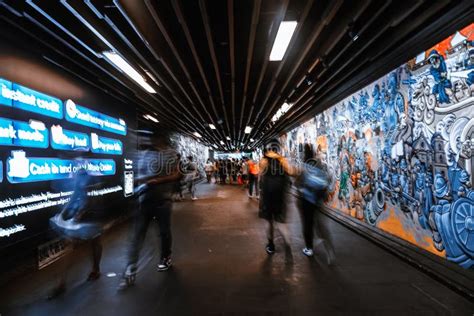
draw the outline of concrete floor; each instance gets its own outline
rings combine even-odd
[[[281,237],[277,239],[277,253],[269,257],[264,250],[265,241],[264,221],[257,218],[257,201],[249,199],[241,187],[200,184],[198,188],[199,201],[175,202],[173,220],[174,243],[173,268],[167,272],[157,272],[156,267],[159,257],[155,250],[158,241],[155,228],[149,230],[136,285],[123,292],[117,292],[118,281],[125,264],[125,251],[128,235],[128,225],[118,226],[104,236],[104,252],[102,264],[103,277],[95,282],[85,282],[89,267],[88,256],[84,249],[77,251],[74,257],[75,263],[69,272],[68,291],[52,301],[45,300],[48,291],[53,285],[57,273],[61,268],[61,262],[10,283],[7,287],[0,290],[0,315],[7,315],[348,315],[474,315],[474,305],[459,295],[353,232],[328,218],[324,222],[332,232],[337,259],[335,265],[327,266],[325,258],[317,248],[315,258],[307,258],[300,252],[303,244],[298,213],[291,201],[289,224],[292,235],[292,256],[286,255],[283,250]]]

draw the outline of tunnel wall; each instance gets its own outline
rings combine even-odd
[[[121,217],[130,207],[131,195],[126,185],[130,180],[131,161],[137,146],[136,135],[129,131],[136,129],[136,117],[135,108],[78,79],[17,43],[2,41],[0,48],[0,210],[0,252],[2,256],[2,267],[21,264],[24,258],[33,258],[39,266],[49,263],[64,250],[61,241],[50,243],[58,237],[50,230],[49,219],[66,205],[73,188],[71,179],[74,169],[86,167],[93,176],[91,182],[95,187],[89,190],[94,208],[102,211],[94,214],[102,220]]]
[[[61,171],[77,161],[97,162],[104,161],[115,166],[114,170],[96,173],[92,180],[95,186],[91,191],[94,208],[101,211],[95,213],[91,221],[100,221],[108,226],[118,219],[125,217],[136,205],[133,195],[133,173],[136,169],[136,152],[138,139],[135,131],[138,125],[135,105],[123,102],[71,75],[22,45],[6,40],[0,46],[0,253],[3,257],[0,267],[5,270],[25,264],[42,268],[60,258],[67,248],[63,241],[50,228],[49,219],[66,206],[73,183],[69,175]],[[172,137],[179,152],[195,155],[199,164],[203,164],[207,156],[207,148],[193,139],[176,134]],[[82,111],[125,128],[119,133],[113,128],[103,128],[77,120],[78,106],[83,106]],[[88,138],[88,146],[73,145],[66,146],[64,134],[70,137]],[[61,108],[55,113],[38,104],[45,100]],[[110,143],[113,147],[93,145],[93,134],[97,135],[101,144]],[[35,168],[44,174],[32,175],[32,163],[45,168]],[[39,131],[31,123],[43,125]],[[14,157],[14,152],[20,152],[24,157]],[[19,92],[24,94],[20,101]]]
[[[176,149],[178,153],[180,153],[183,158],[185,158],[189,156],[193,156],[193,158],[197,165],[200,172],[203,173],[205,163],[209,157],[209,148],[192,138],[179,134],[175,134],[173,137],[173,142]]]
[[[474,175],[474,25],[473,23],[359,91],[339,102],[293,130],[281,136],[285,154],[296,162],[302,158],[303,143],[310,143],[318,154],[326,161],[333,179],[327,204],[331,208],[364,222],[466,268],[474,267],[474,191],[472,187]],[[430,63],[429,56],[440,55],[438,68]]]

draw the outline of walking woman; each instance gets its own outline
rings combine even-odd
[[[210,158],[209,157],[204,167],[206,175],[207,181],[207,183],[211,183],[212,177],[212,175],[214,171],[214,165]]]
[[[265,249],[268,254],[272,254],[275,252],[274,235],[274,229],[276,225],[284,240],[286,249],[289,249],[289,231],[285,224],[286,218],[286,200],[289,184],[289,177],[292,173],[286,159],[280,155],[280,145],[278,140],[274,139],[266,145],[264,155],[260,163],[261,185],[261,194],[259,216],[268,222],[267,234],[268,242]]]
[[[329,233],[321,222],[321,211],[327,192],[329,177],[327,167],[320,157],[315,157],[310,144],[304,144],[304,162],[298,176],[297,181],[298,193],[299,201],[298,205],[302,219],[303,229],[303,234],[305,242],[305,248],[302,250],[305,255],[309,257],[313,256],[313,242],[316,231],[317,240],[322,243],[325,251],[328,264],[332,264],[335,259],[335,256]]]

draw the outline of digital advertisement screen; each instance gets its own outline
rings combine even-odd
[[[49,228],[49,218],[66,205],[72,193],[72,179],[79,170],[86,170],[92,177],[93,185],[85,188],[91,199],[102,199],[102,204],[98,208],[107,216],[118,216],[126,210],[108,208],[107,205],[120,205],[120,203],[104,203],[108,200],[120,201],[133,195],[134,161],[131,159],[135,144],[132,138],[127,136],[128,121],[134,123],[135,115],[133,111],[126,117],[118,117],[112,106],[105,104],[78,104],[72,99],[63,100],[1,77],[0,80],[0,249],[45,233]]]

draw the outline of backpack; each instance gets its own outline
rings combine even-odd
[[[328,192],[329,182],[328,176],[326,172],[322,169],[305,163],[305,167],[302,184],[299,190],[302,197],[310,203],[315,204],[319,201],[323,201],[326,197]]]

